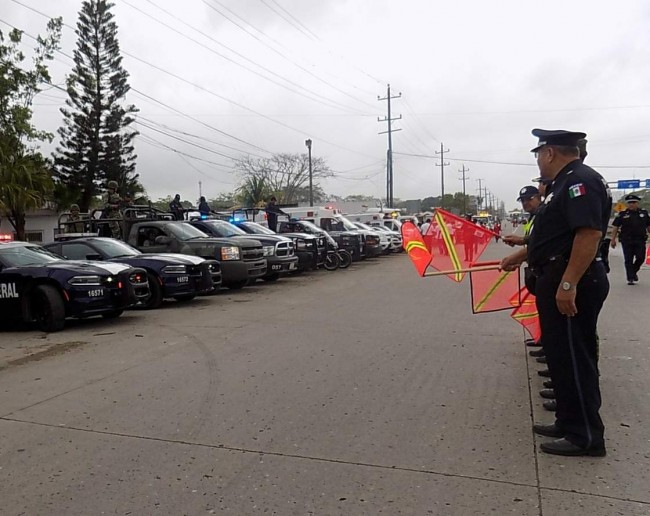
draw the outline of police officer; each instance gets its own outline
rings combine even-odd
[[[625,195],[625,200],[627,204],[627,209],[618,214],[612,224],[614,225],[611,241],[611,247],[615,249],[617,241],[616,238],[620,232],[620,239],[623,250],[625,267],[628,285],[634,285],[634,282],[638,282],[638,272],[645,259],[647,235],[650,233],[650,217],[647,211],[639,208],[640,197],[633,194]]]
[[[546,354],[552,372],[557,406],[555,423],[551,425],[534,425],[533,429],[537,434],[560,438],[540,445],[543,452],[571,456],[604,456],[606,452],[604,440],[604,426],[599,414],[601,399],[599,384],[597,335],[596,331],[598,316],[609,290],[607,275],[598,254],[600,242],[606,231],[611,209],[611,197],[605,181],[597,172],[582,163],[579,157],[578,141],[585,137],[584,133],[535,129],[532,134],[539,138],[538,145],[533,149],[542,178],[553,181],[547,188],[545,200],[538,210],[528,243],[529,265],[537,277],[536,297]],[[512,270],[521,263],[506,258],[502,262],[503,269]]]
[[[183,206],[182,206],[180,194],[176,194],[172,201],[169,203],[169,207],[170,211],[174,216],[175,220],[183,220]]]
[[[526,244],[534,219],[535,212],[541,203],[541,196],[538,188],[533,186],[525,186],[520,191],[516,202],[521,202],[523,210],[530,215],[528,222],[524,225],[524,236],[514,235],[508,235],[503,237],[503,242],[511,247],[516,246],[522,246]]]
[[[269,201],[265,209],[267,216],[267,221],[269,229],[275,232],[277,225],[277,218],[279,214],[284,215],[288,215],[281,210],[277,204],[277,200],[275,196],[272,196]]]
[[[67,223],[64,227],[64,233],[84,233],[84,225],[82,217],[80,215],[80,209],[78,204],[72,204],[69,209],[70,213],[67,218]]]
[[[108,224],[109,228],[110,228],[112,237],[119,239],[121,236],[120,220],[122,220],[122,214],[120,210],[123,201],[117,191],[118,187],[118,183],[113,180],[107,182],[107,191],[108,191],[106,203],[102,218],[111,219]]]

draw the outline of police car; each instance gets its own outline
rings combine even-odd
[[[167,253],[157,254],[144,254],[131,246],[116,239],[101,237],[69,237],[63,233],[54,243],[47,244],[43,247],[67,259],[117,262],[144,269],[149,283],[150,295],[139,307],[147,309],[154,309],[160,306],[164,298],[172,298],[178,301],[188,301],[200,294],[210,293],[221,285],[221,274],[219,264],[216,260],[206,260],[200,257],[188,255]]]
[[[148,283],[145,271],[122,264],[112,263],[95,264],[90,262],[65,260],[40,246],[24,242],[0,243],[0,321],[15,320],[33,323],[42,331],[51,332],[63,329],[65,318],[82,318],[98,315],[108,318],[119,317],[125,309],[136,304],[141,299],[149,295]]]

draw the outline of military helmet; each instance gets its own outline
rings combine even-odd
[[[108,189],[116,189],[118,188],[118,184],[117,181],[111,180],[112,181],[108,181],[107,186]]]
[[[71,210],[69,211],[80,211],[79,205],[77,204],[72,204],[69,209]]]

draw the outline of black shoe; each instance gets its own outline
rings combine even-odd
[[[534,433],[545,436],[550,437],[554,437],[559,438],[564,437],[565,433],[554,424],[549,425],[535,424],[533,428]]]
[[[543,389],[539,391],[540,396],[547,399],[554,399],[556,398],[555,393],[553,389],[550,389],[546,388],[548,389]]]
[[[539,364],[540,363],[546,364],[547,362],[546,356],[542,356],[544,357],[540,357],[536,358],[536,360]]]
[[[627,285],[634,285],[634,281],[632,280],[628,280],[627,283]]]
[[[548,411],[555,412],[557,408],[557,404],[556,400],[551,400],[543,402],[543,408]]]
[[[633,281],[638,282],[639,280],[638,276],[639,275],[635,274],[633,280]]]
[[[529,355],[532,357],[541,357],[545,356],[545,353],[543,348],[538,349],[529,351]]]
[[[543,382],[543,386],[546,388],[551,389],[553,389],[553,384],[552,380],[547,380]]]
[[[547,369],[543,370],[539,370],[537,374],[542,377],[546,377],[550,378],[550,371]]]
[[[568,456],[583,456],[602,457],[606,455],[606,449],[604,444],[595,447],[585,448],[580,447],[572,443],[565,438],[564,438],[546,443],[542,443],[540,446],[541,451],[550,454]]]
[[[535,340],[535,339],[530,338],[525,340],[525,345],[527,346],[534,347],[541,346],[541,342]]]

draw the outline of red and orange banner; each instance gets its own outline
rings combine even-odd
[[[511,313],[511,317],[521,324],[534,340],[538,342],[541,337],[541,329],[538,312],[534,295],[530,293],[525,286],[517,293],[517,297],[513,296],[510,301],[512,305],[516,307]],[[516,305],[518,299],[520,306]]]
[[[422,235],[418,227],[413,222],[407,221],[402,224],[401,230],[403,246],[416,269],[419,275],[423,276],[432,259],[432,256],[424,242]]]
[[[432,256],[431,266],[440,271],[454,270],[459,271],[470,268],[479,258],[496,234],[488,229],[441,209],[435,209],[432,221],[424,237],[425,242]],[[456,272],[448,274],[449,278],[457,282],[461,282],[465,276],[465,272]]]
[[[521,289],[519,269],[510,272],[493,268],[492,270],[470,271],[470,283],[472,310],[474,314],[504,310],[510,310],[514,306],[519,306],[521,303],[519,296]],[[499,265],[499,261],[474,263],[471,267],[484,267],[492,265]]]

